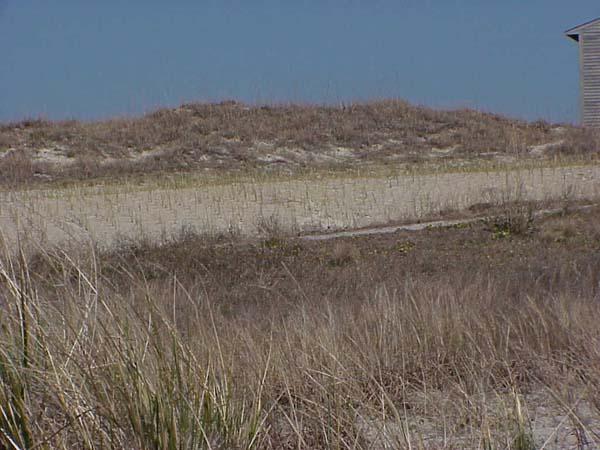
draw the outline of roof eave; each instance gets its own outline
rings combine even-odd
[[[600,22],[600,18],[597,18],[592,20],[572,28],[565,31],[565,35],[575,40],[575,41],[579,41],[579,36],[584,29],[598,22]]]

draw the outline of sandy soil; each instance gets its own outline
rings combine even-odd
[[[503,438],[494,434],[504,432],[506,448],[519,448],[511,438],[515,439],[521,426],[523,433],[533,440],[533,448],[548,450],[600,450],[600,422],[596,417],[594,406],[585,401],[574,401],[570,404],[565,403],[561,408],[548,392],[536,391],[519,397],[519,407],[522,418],[520,423],[515,410],[516,397],[512,394],[487,396],[482,394],[479,406],[482,415],[477,421],[490,424],[490,436],[501,442]],[[488,448],[481,433],[473,433],[473,429],[483,428],[481,423],[471,424],[460,416],[443,392],[430,392],[429,401],[414,399],[414,404],[421,413],[416,415],[412,410],[404,416],[401,410],[399,420],[391,420],[383,422],[379,419],[360,417],[357,425],[367,437],[371,449],[409,448],[436,449],[479,449]],[[445,423],[440,423],[439,410],[445,410]],[[433,403],[431,397],[437,399]]]
[[[184,230],[212,233],[234,232],[249,236],[274,228],[285,232],[304,233],[351,229],[421,218],[447,210],[461,210],[476,204],[518,200],[594,199],[600,190],[600,167],[589,166],[483,173],[451,173],[415,176],[398,176],[386,178],[356,178],[301,180],[256,183],[250,182],[173,189],[140,187],[90,187],[78,189],[17,191],[0,193],[0,231],[10,247],[19,239],[45,244],[90,241],[109,246],[122,239],[157,239],[170,237]]]

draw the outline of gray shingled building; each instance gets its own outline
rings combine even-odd
[[[581,111],[581,118],[583,126],[596,127],[600,127],[600,18],[599,18],[573,28],[565,32],[568,37],[573,39],[579,43],[580,59]]]

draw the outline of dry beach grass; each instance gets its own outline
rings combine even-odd
[[[220,172],[243,171],[296,172],[311,168],[342,170],[384,165],[409,166],[424,164],[460,166],[476,164],[482,161],[518,162],[522,160],[559,157],[587,160],[596,156],[599,139],[597,132],[565,125],[554,125],[543,122],[530,123],[471,110],[443,111],[413,106],[398,99],[334,106],[296,105],[275,105],[249,106],[231,101],[218,104],[187,104],[175,109],[161,109],[139,118],[123,118],[95,122],[28,120],[0,125],[0,184],[11,186],[74,180],[107,179],[153,173],[176,172],[203,169]]]
[[[598,293],[600,230],[598,209],[562,214],[533,222],[528,219],[515,226],[514,216],[525,212],[519,205],[505,205],[494,220],[445,229],[316,243],[302,242],[278,235],[275,228],[262,241],[247,241],[234,237],[210,238],[189,234],[162,243],[130,242],[110,251],[43,249],[30,258],[3,257],[1,266],[0,301],[0,443],[6,448],[340,448],[438,448],[527,449],[597,448],[600,437],[600,352]]]
[[[472,111],[436,111],[393,100],[335,107],[290,105],[251,107],[233,102],[212,105],[192,104],[134,119],[117,119],[94,123],[31,121],[0,125],[0,448],[14,449],[466,449],[600,449],[600,231],[598,133],[570,126],[523,122]],[[479,217],[487,218],[435,229],[315,241],[299,239],[296,233],[372,226],[411,219]],[[546,207],[558,210],[550,217],[533,214]]]

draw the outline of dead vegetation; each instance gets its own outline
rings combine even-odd
[[[246,242],[229,235],[210,239],[187,232],[160,245],[147,242],[123,242],[119,249],[108,252],[43,249],[31,258],[2,258],[0,268],[0,443],[3,448],[339,448],[487,449],[588,448],[600,441],[600,372],[599,285],[600,211],[595,209],[560,215],[531,223],[526,210],[517,208],[500,212],[496,220],[527,225],[498,230],[484,223],[421,232],[313,243],[284,238],[273,223],[266,224],[263,242]]]
[[[217,170],[239,170],[264,169],[293,171],[308,167],[323,168],[349,168],[374,164],[412,164],[449,161],[464,163],[475,159],[538,158],[575,155],[586,158],[595,156],[599,148],[599,135],[595,132],[568,126],[552,125],[541,121],[529,123],[471,110],[441,111],[410,105],[402,101],[389,100],[368,103],[333,106],[292,105],[250,106],[235,102],[215,104],[187,104],[175,109],[162,109],[140,118],[126,118],[97,122],[28,120],[0,125],[0,184],[18,184],[54,180],[116,177],[144,173],[206,169]]]

